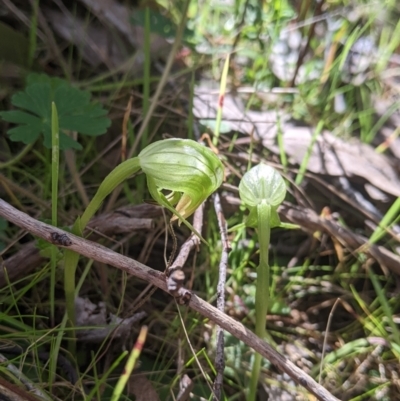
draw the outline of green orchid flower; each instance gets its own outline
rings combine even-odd
[[[239,185],[239,192],[242,203],[248,208],[250,212],[246,222],[247,226],[256,228],[259,222],[257,207],[263,203],[269,205],[271,215],[269,223],[270,228],[276,227],[281,225],[277,210],[279,206],[284,200],[286,193],[286,186],[284,181],[278,171],[271,167],[264,164],[259,164],[247,172],[243,177]]]
[[[185,139],[168,139],[151,144],[141,151],[138,157],[141,169],[146,174],[148,187],[151,195],[158,203],[166,207],[174,213],[171,221],[179,220],[181,222],[188,217],[222,184],[224,173],[223,165],[216,155],[209,149],[194,141]],[[164,195],[163,190],[171,191],[168,195]]]

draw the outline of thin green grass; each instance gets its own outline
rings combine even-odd
[[[52,202],[52,225],[57,228],[58,222],[58,196],[59,174],[60,155],[59,142],[59,129],[57,109],[54,101],[52,104],[52,149],[51,170],[52,186],[51,184]],[[51,246],[51,268],[50,291],[50,315],[53,327],[54,326],[55,308],[55,295],[56,279],[55,281],[56,274],[58,250],[56,246]]]
[[[295,179],[295,184],[300,185],[301,184],[304,178],[305,173],[306,173],[310,158],[315,144],[324,127],[324,122],[322,119],[318,124],[314,131],[309,145],[306,152],[305,156],[302,161],[297,175]]]
[[[37,46],[37,28],[38,16],[39,4],[40,0],[35,0],[31,3],[32,5],[32,14],[30,22],[29,39],[29,43],[28,66],[32,67],[35,57],[36,50]]]
[[[213,145],[217,147],[218,143],[222,118],[223,107],[226,90],[227,80],[229,68],[230,55],[228,54],[225,59],[224,66],[222,72],[220,85],[220,89],[217,108],[217,113],[214,134],[213,141]]]

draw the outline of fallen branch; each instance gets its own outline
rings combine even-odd
[[[0,215],[9,221],[35,235],[55,245],[70,249],[88,258],[111,265],[150,283],[167,292],[166,280],[164,274],[125,256],[119,254],[103,246],[73,235],[60,229],[39,221],[16,209],[0,198]],[[194,294],[193,293],[188,306],[224,329],[253,349],[267,359],[282,372],[286,373],[295,381],[306,389],[321,401],[339,401],[335,397],[308,375],[264,341],[259,338],[242,324],[223,313]],[[62,237],[62,241],[57,240]]]
[[[158,206],[147,204],[129,205],[118,209],[110,213],[100,214],[89,222],[88,226],[84,232],[84,236],[94,241],[103,236],[113,236],[117,234],[125,234],[137,231],[142,232],[143,230],[148,231],[152,229],[155,218],[162,216],[162,209]],[[0,288],[4,287],[9,281],[13,282],[21,277],[26,277],[31,271],[35,269],[43,263],[49,260],[42,256],[34,240],[23,245],[22,249],[3,261],[0,261]],[[7,266],[8,277],[5,276],[3,266]]]

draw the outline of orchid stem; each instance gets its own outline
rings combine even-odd
[[[119,165],[104,179],[95,195],[89,204],[81,217],[76,220],[72,230],[74,235],[83,236],[83,231],[89,221],[100,207],[105,198],[119,185],[132,175],[140,170],[140,166],[138,158],[133,158],[125,161]],[[71,327],[75,326],[75,282],[76,270],[79,259],[79,254],[73,251],[66,250],[64,258],[64,287],[66,302],[66,308]]]
[[[262,201],[257,207],[258,221],[258,231],[260,254],[260,262],[257,270],[256,293],[255,297],[256,319],[256,326],[255,333],[259,338],[264,339],[266,332],[266,325],[270,291],[270,278],[269,255],[270,233],[271,229],[270,225],[271,215],[271,206],[266,201]],[[257,390],[261,367],[262,356],[256,352],[252,369],[248,401],[256,401]]]

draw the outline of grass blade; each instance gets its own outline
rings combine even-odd
[[[112,395],[111,401],[118,401],[135,366],[136,362],[140,355],[147,336],[147,330],[148,332],[147,326],[143,326],[140,332],[136,342],[132,351],[128,358],[127,362],[126,362],[124,370],[119,379]]]
[[[224,101],[224,99],[226,91],[227,75],[228,75],[230,55],[228,54],[225,61],[221,78],[220,89],[218,101],[218,106],[217,113],[216,122],[213,141],[213,145],[217,147],[219,137],[221,121],[222,119],[222,113]]]
[[[55,103],[52,101],[52,158],[51,165],[52,187],[52,225],[57,227],[58,194],[59,168],[59,129],[57,109]],[[53,245],[51,248],[51,268],[50,291],[50,313],[52,325],[54,326],[55,300],[55,281],[57,262],[57,255],[58,251],[57,247]]]

